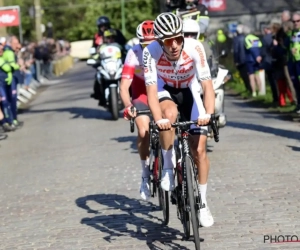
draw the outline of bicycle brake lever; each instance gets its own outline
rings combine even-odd
[[[212,115],[211,116],[211,126],[213,131],[214,137],[215,142],[219,142],[219,134],[216,118],[214,114]]]

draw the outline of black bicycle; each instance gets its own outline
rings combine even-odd
[[[196,250],[200,250],[200,241],[199,230],[200,224],[198,215],[200,214],[201,203],[201,199],[198,188],[198,171],[194,163],[190,150],[188,139],[190,135],[200,135],[204,131],[200,128],[190,129],[190,125],[197,124],[197,120],[194,121],[178,122],[172,124],[172,127],[176,128],[176,133],[178,140],[178,142],[176,146],[177,164],[176,168],[177,186],[172,192],[171,199],[172,203],[177,205],[177,215],[183,226],[185,238],[187,241],[190,237],[190,220],[191,220],[193,231]],[[214,139],[217,143],[219,140],[219,134],[216,117],[212,115],[209,123],[214,133]],[[155,126],[156,130],[157,126]]]
[[[161,149],[159,141],[159,133],[155,125],[154,121],[151,121],[149,125],[149,133],[150,147],[149,164],[151,175],[149,184],[150,188],[151,196],[154,197],[158,195],[159,204],[160,208],[163,212],[163,224],[168,226],[169,220],[169,196],[168,191],[163,190],[160,185],[160,181],[162,176],[163,160]],[[147,115],[151,114],[150,110],[142,110],[140,111],[136,111],[136,114],[143,114]],[[130,119],[130,130],[133,134],[134,130],[134,119]],[[131,110],[132,112],[135,110]]]

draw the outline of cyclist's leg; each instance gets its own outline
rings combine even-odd
[[[172,191],[174,188],[174,183],[173,170],[175,166],[176,156],[175,151],[173,147],[174,143],[175,129],[165,131],[160,131],[160,142],[162,149],[163,160],[164,162],[162,178],[161,182],[161,186],[164,190],[168,191]],[[169,92],[163,88],[163,83],[158,80],[158,95],[161,109],[164,119],[169,119],[172,124],[176,121],[178,110],[177,112],[177,107],[171,96]]]
[[[138,150],[140,157],[142,169],[142,180],[140,190],[141,197],[145,200],[146,200],[151,197],[150,196],[149,179],[150,175],[149,166],[149,124],[150,120],[149,116],[145,115],[138,115],[135,120],[137,127],[138,130],[137,143]],[[149,108],[147,104],[147,98],[146,101],[140,99],[140,98],[132,101],[132,102],[134,106],[137,110],[148,110]]]
[[[214,221],[208,206],[206,197],[207,185],[209,169],[209,161],[206,150],[207,136],[207,126],[202,126],[201,128],[202,132],[201,135],[194,135],[190,137],[190,146],[193,156],[196,167],[197,165],[198,172],[199,192],[200,190],[202,205],[200,211],[200,224],[204,227],[209,227],[213,225]],[[205,113],[204,108],[199,111],[198,106],[195,101],[194,101],[190,112],[190,119],[195,121],[199,117],[200,113]],[[185,108],[186,112],[189,110]],[[190,98],[188,95],[186,98]]]

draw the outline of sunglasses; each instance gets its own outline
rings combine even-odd
[[[295,23],[299,23],[300,22],[300,18],[299,20],[294,20],[291,22]]]
[[[169,47],[172,46],[174,41],[178,44],[176,45],[181,45],[183,43],[184,39],[182,35],[179,36],[170,38],[163,39],[162,41],[164,45],[165,46]]]

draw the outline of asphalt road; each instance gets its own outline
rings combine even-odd
[[[109,113],[98,107],[96,102],[89,97],[92,87],[93,71],[80,62],[59,81],[50,86],[33,101],[29,110],[19,116],[25,123],[23,128],[10,134],[8,140],[0,142],[0,249],[51,249],[55,250],[112,249],[194,249],[194,243],[181,241],[183,229],[175,214],[175,207],[171,205],[171,217],[169,226],[165,227],[161,225],[162,213],[156,209],[157,199],[146,202],[141,201],[139,196],[140,176],[140,165],[135,142],[135,135],[129,132],[129,123],[123,120],[111,121]],[[300,179],[300,124],[281,120],[275,115],[269,114],[261,109],[250,108],[244,101],[240,101],[231,96],[227,96],[226,107],[229,122],[226,128],[222,129],[219,143],[209,142],[209,155],[211,162],[210,182],[208,188],[208,203],[216,221],[213,227],[200,229],[200,236],[205,240],[200,244],[202,249],[300,249],[300,242],[273,244],[264,241],[264,235],[296,235],[300,238],[300,197],[299,193]]]

